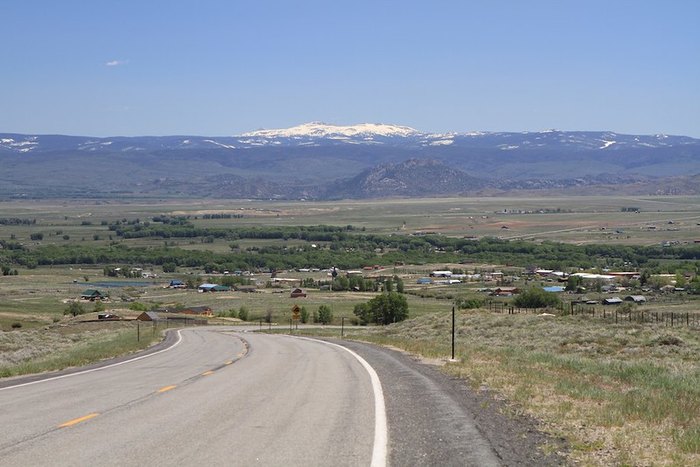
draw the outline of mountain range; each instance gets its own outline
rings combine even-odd
[[[287,129],[257,130],[235,136],[212,137],[190,136],[94,137],[0,133],[0,198],[92,197],[146,195],[281,199],[326,199],[401,196],[484,195],[526,191],[583,194],[612,192],[635,194],[700,194],[700,140],[683,136],[657,135],[626,135],[603,131],[573,131],[426,133],[404,126],[372,124],[345,126],[309,123]]]

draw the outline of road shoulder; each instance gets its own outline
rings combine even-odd
[[[536,420],[513,412],[504,401],[497,399],[488,391],[474,391],[465,381],[450,376],[406,353],[369,344],[350,341],[334,341],[351,349],[367,360],[377,371],[384,389],[389,427],[390,465],[518,465],[547,466],[565,464],[565,460],[555,452],[565,450],[564,442],[544,434]],[[547,453],[541,448],[546,445],[550,447]]]

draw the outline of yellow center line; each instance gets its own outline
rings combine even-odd
[[[85,416],[71,420],[60,425],[59,424],[59,428],[71,427],[72,426],[82,422],[93,418],[98,416],[100,414],[98,413],[92,413]]]
[[[203,373],[202,372],[202,376],[206,376],[210,375],[214,373],[214,371],[210,370],[208,371],[207,371]]]
[[[230,360],[223,363],[226,365],[230,365],[234,362]]]
[[[157,391],[159,393],[163,393],[173,389],[177,387],[176,385],[169,385],[171,386],[166,386],[162,388]]]

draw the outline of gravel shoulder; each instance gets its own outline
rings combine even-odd
[[[553,438],[542,432],[536,420],[516,413],[504,402],[494,398],[491,392],[471,389],[466,381],[451,377],[443,373],[434,365],[427,364],[406,353],[369,344],[350,341],[333,341],[351,349],[363,357],[375,368],[383,385],[389,428],[389,465],[440,466],[485,466],[489,465],[526,466],[545,466],[564,465],[566,460],[557,453],[566,449],[563,440]]]

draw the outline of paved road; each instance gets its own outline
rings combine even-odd
[[[546,458],[535,447],[543,440],[534,439],[530,424],[519,425],[494,410],[483,409],[490,401],[480,400],[463,385],[401,353],[362,343],[339,341],[326,342],[280,335],[269,335],[223,327],[187,329],[178,333],[175,345],[135,360],[42,381],[29,378],[27,384],[12,387],[0,381],[0,466],[55,465],[160,465],[383,466],[438,466],[549,465],[562,463],[558,458]]]
[[[367,371],[353,355],[342,348],[319,342],[253,333],[240,334],[209,328],[182,330],[180,343],[168,350],[142,359],[98,370],[18,387],[0,388],[0,465],[287,465],[371,465],[374,445],[375,408],[372,385]]]

